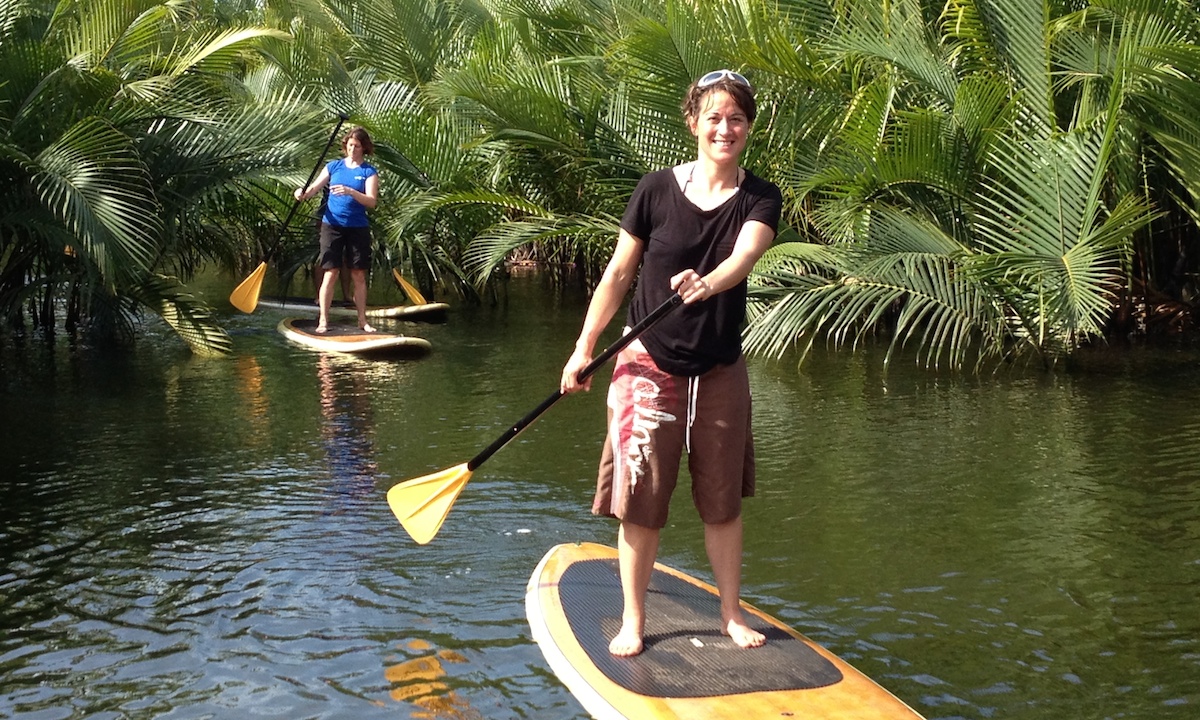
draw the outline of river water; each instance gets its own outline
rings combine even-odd
[[[615,526],[588,513],[603,424],[603,378],[590,394],[568,397],[476,471],[434,542],[415,545],[391,515],[384,496],[392,484],[467,461],[552,392],[585,310],[582,299],[561,299],[533,278],[514,281],[498,307],[455,307],[446,325],[399,325],[432,341],[433,353],[419,360],[372,362],[327,356],[287,344],[268,312],[227,317],[236,343],[232,358],[196,359],[153,323],[133,351],[117,355],[59,344],[0,344],[0,718],[584,718],[583,710],[552,674],[530,637],[522,600],[526,581],[543,553],[560,542],[613,542]],[[836,652],[929,718],[1141,718],[1195,720],[1200,714],[1200,359],[1196,351],[1123,350],[1090,357],[1085,370],[954,377],[898,362],[884,373],[879,352],[817,354],[806,363],[751,361],[761,491],[747,506],[744,598]],[[701,530],[686,492],[678,494],[659,559],[708,579]]]

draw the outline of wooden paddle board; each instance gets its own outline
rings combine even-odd
[[[715,588],[677,570],[656,563],[647,597],[647,621],[644,653],[632,658],[615,658],[608,651],[608,643],[620,627],[622,601],[616,549],[591,543],[558,545],[548,552],[535,570],[527,586],[526,611],[533,635],[552,670],[594,718],[604,720],[808,718],[826,720],[921,720],[920,715],[853,667],[776,619],[743,602],[742,606],[751,625],[768,636],[765,646],[742,650],[720,631],[719,599]]]
[[[366,333],[356,326],[330,323],[326,333],[319,334],[315,332],[317,320],[309,318],[285,318],[276,326],[279,332],[293,342],[321,351],[347,353],[377,357],[403,355],[417,355],[427,353],[432,347],[428,341],[422,338],[399,335],[380,331]]]
[[[420,305],[379,306],[369,306],[366,311],[367,318],[388,318],[427,322],[446,322],[449,305],[445,303],[428,303]],[[264,296],[259,299],[258,306],[291,313],[304,312],[318,313],[318,307],[315,299],[302,297],[280,297]],[[357,317],[357,311],[352,301],[338,301],[334,300],[331,304],[329,312],[331,317]]]

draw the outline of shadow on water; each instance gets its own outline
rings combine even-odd
[[[390,485],[468,460],[552,391],[583,314],[583,299],[564,299],[523,278],[504,307],[455,308],[447,325],[397,325],[434,343],[433,353],[417,361],[369,362],[314,353],[288,344],[273,330],[278,317],[230,315],[236,353],[218,361],[191,358],[169,334],[154,332],[120,357],[66,346],[0,346],[0,489],[0,718],[388,717],[393,718],[583,718],[583,711],[550,672],[530,638],[523,607],[524,581],[550,546],[579,539],[612,544],[615,526],[588,513],[603,428],[604,377],[590,393],[565,399],[495,457],[467,485],[434,543],[416,547],[392,517],[383,498]],[[871,350],[861,354],[817,354],[799,370],[789,361],[752,361],[760,495],[747,504],[745,598],[837,652],[930,718],[1195,718],[1200,701],[1200,419],[1200,355],[1135,351],[1094,359],[1085,372],[949,377],[897,364],[886,373]],[[698,523],[686,492],[678,495],[663,542],[662,560],[704,577],[708,570]]]

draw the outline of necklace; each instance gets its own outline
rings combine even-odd
[[[680,190],[686,194],[688,186],[692,183],[695,169],[698,163],[693,161]],[[733,189],[734,192],[738,191],[743,180],[743,169],[738,167],[736,178],[736,183]]]

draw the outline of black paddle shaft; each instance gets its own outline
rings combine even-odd
[[[588,378],[605,363],[683,302],[682,296],[675,294],[635,325],[619,339],[603,351],[578,373],[577,378],[581,382]],[[514,438],[542,414],[565,395],[561,390],[556,390],[531,412],[507,430],[490,445],[468,462],[467,467],[469,471],[473,471]]]
[[[333,131],[328,138],[327,142],[303,187],[307,189],[319,172],[331,146],[335,141],[341,128],[349,116],[344,113],[338,113],[339,120]],[[290,223],[302,202],[297,199],[292,205],[290,210],[283,222],[277,235],[275,245],[267,257],[273,256],[279,247]]]

